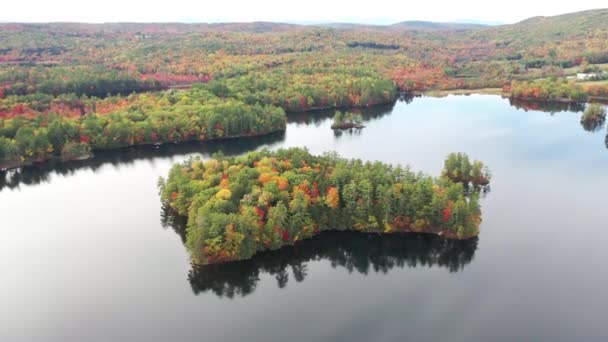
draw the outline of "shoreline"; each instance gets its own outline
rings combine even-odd
[[[568,104],[585,103],[589,103],[590,98],[588,98],[584,100],[575,100],[567,98],[555,98],[551,99],[533,98],[514,97],[514,96],[505,95],[505,97],[510,99],[535,103],[557,103]]]
[[[288,110],[284,109],[286,115],[293,114],[298,114],[318,111],[335,110],[347,109],[368,108],[372,108],[377,106],[388,105],[395,103],[399,98],[399,94],[395,94],[398,96],[394,96],[389,100],[375,103],[372,105],[358,105],[354,106],[350,105],[332,106],[320,106],[310,107],[305,109],[299,110]]]
[[[415,96],[422,96],[440,98],[450,95],[460,96],[477,95],[493,95],[502,96],[503,98],[536,103],[554,103],[573,104],[577,104],[597,102],[605,104],[608,104],[608,97],[595,96],[589,95],[585,100],[575,100],[567,98],[540,99],[538,98],[525,98],[512,96],[508,93],[503,92],[501,88],[480,88],[476,89],[462,89],[440,90],[432,90],[420,92],[413,92],[408,94]]]
[[[198,142],[202,143],[209,142],[215,142],[225,140],[241,139],[265,136],[280,132],[284,132],[286,128],[283,129],[273,130],[265,132],[249,134],[245,134],[236,136],[228,136],[210,139],[201,140],[199,139],[192,139],[179,141],[147,142],[113,148],[101,149],[92,149],[92,152],[87,155],[70,158],[63,158],[60,156],[54,156],[41,160],[36,160],[36,159],[10,163],[0,164],[0,172],[5,172],[10,170],[17,169],[24,167],[43,164],[51,162],[66,162],[86,160],[95,158],[95,152],[103,152],[120,150],[138,147],[158,147],[166,145],[174,145],[184,143]]]
[[[101,149],[96,149],[92,148],[90,155],[67,159],[62,159],[61,156],[52,156],[43,160],[32,159],[21,162],[10,162],[4,164],[0,163],[0,172],[5,172],[9,170],[16,169],[23,167],[30,166],[38,164],[42,164],[53,161],[65,162],[83,160],[94,158],[94,151],[108,151],[117,150],[134,147],[151,146],[161,146],[171,144],[177,144],[189,142],[209,142],[245,138],[258,137],[268,135],[286,130],[286,128],[259,133],[252,133],[235,136],[228,136],[217,138],[203,140],[197,139],[193,139],[178,141],[148,142],[141,143],[113,148]],[[394,96],[389,101],[374,103],[373,105],[355,106],[325,106],[311,107],[303,110],[295,111],[289,111],[285,110],[285,115],[294,114],[306,113],[318,111],[346,109],[353,108],[370,108],[378,106],[393,104],[400,97]]]
[[[333,125],[332,124],[331,129],[335,130],[339,130],[356,129],[360,129],[365,128],[365,126],[360,124],[352,123],[341,123],[343,124]]]
[[[52,156],[48,158],[41,160],[34,159],[21,162],[8,163],[4,164],[0,164],[0,172],[3,172],[24,167],[25,167],[52,162],[66,162],[87,160],[95,157],[93,152],[89,153],[89,154],[72,158],[63,158],[60,156]]]
[[[478,88],[476,89],[460,89],[438,90],[432,90],[420,92],[412,92],[412,95],[416,96],[439,97],[437,98],[445,97],[449,95],[463,96],[474,95],[504,95],[504,94],[501,88]]]
[[[432,229],[424,231],[416,231],[409,229],[388,232],[384,231],[361,231],[354,229],[343,229],[345,230],[335,229],[325,230],[315,234],[307,238],[291,243],[284,244],[276,249],[268,249],[257,252],[250,258],[246,259],[239,259],[220,261],[222,262],[201,263],[191,256],[191,262],[196,266],[201,267],[231,263],[245,262],[254,258],[262,254],[282,250],[286,248],[297,248],[299,242],[309,240],[315,238],[322,238],[323,233],[354,233],[371,236],[372,235],[382,236],[389,235],[413,236],[417,235],[432,236],[449,241],[469,241],[479,239],[479,234],[463,238],[458,237],[457,235],[446,230],[432,231]],[[180,215],[172,209],[175,215],[176,215],[187,220],[189,217]]]
[[[504,98],[541,104],[558,103],[568,104],[587,103],[594,101],[608,103],[608,98],[589,96],[585,101],[577,101],[565,98],[551,99],[532,99],[513,97],[506,93],[502,92],[502,88],[481,88],[477,89],[463,89],[441,90],[434,90],[419,92],[403,93],[414,97],[423,96],[441,98],[451,95],[459,96],[478,95],[492,95],[501,96]],[[235,136],[229,136],[204,140],[194,139],[179,141],[149,142],[105,149],[92,149],[91,155],[67,159],[62,159],[61,156],[55,156],[42,160],[29,160],[22,162],[17,162],[0,164],[0,172],[4,172],[9,170],[37,164],[43,164],[52,161],[68,162],[69,161],[84,160],[94,158],[94,151],[108,151],[141,146],[161,146],[171,144],[178,144],[188,142],[207,142],[264,136],[286,130],[286,128],[260,133],[246,134]],[[313,107],[298,111],[285,111],[286,115],[336,109],[371,108],[393,103],[400,97],[396,97],[390,101],[376,103],[372,105],[363,106]],[[366,126],[360,125],[351,127],[337,127],[332,129],[343,130],[353,128],[363,128]]]

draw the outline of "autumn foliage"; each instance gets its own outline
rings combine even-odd
[[[24,97],[37,98],[36,102],[22,103],[21,98],[11,97],[0,101],[0,129],[0,165],[25,163],[33,161],[42,161],[60,156],[64,150],[74,157],[81,157],[73,153],[80,151],[100,150],[164,142],[203,141],[236,137],[245,137],[267,134],[285,129],[286,119],[284,111],[276,106],[256,104],[249,105],[237,100],[219,98],[204,88],[195,87],[190,90],[157,94],[134,94],[127,97],[109,97],[104,100],[63,96],[59,98],[29,95]],[[68,144],[72,144],[70,149],[63,149]],[[77,150],[75,146],[87,146]]]
[[[480,215],[478,182],[487,185],[489,178],[487,171],[479,174],[473,169],[482,164],[476,161],[467,176],[455,177],[455,170],[445,170],[443,177],[435,178],[381,163],[364,163],[359,160],[345,160],[333,154],[313,156],[303,149],[294,148],[273,152],[264,150],[237,157],[214,159],[205,162],[196,158],[174,165],[167,179],[160,182],[162,200],[181,215],[188,215],[187,245],[194,262],[201,264],[216,263],[250,258],[257,252],[275,249],[307,239],[326,230],[354,230],[362,232],[394,233],[403,232],[433,233],[456,239],[472,238],[479,233]],[[446,161],[446,168],[452,165]]]
[[[443,89],[501,87],[513,98],[535,101],[583,101],[589,98],[607,98],[608,86],[597,84],[582,87],[575,82],[557,80],[590,67],[604,77],[601,64],[608,63],[607,36],[603,19],[607,11],[546,18],[492,29],[448,32],[416,32],[397,27],[368,29],[357,27],[345,29],[265,23],[208,24],[0,24],[0,165],[18,165],[60,157],[63,150],[72,156],[80,151],[106,149],[145,144],[219,139],[260,135],[284,129],[286,118],[284,112],[300,112],[343,107],[365,107],[393,103],[401,94]],[[283,192],[288,184],[280,182],[279,186]]]
[[[588,95],[584,88],[580,85],[573,81],[568,81],[564,79],[557,79],[548,79],[523,82],[512,82],[510,87],[506,88],[510,93],[511,97],[516,99],[529,100],[551,101],[555,100],[578,102],[586,100]]]

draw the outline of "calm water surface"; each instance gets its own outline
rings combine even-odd
[[[160,149],[134,149],[102,154],[89,161],[29,168],[0,176],[0,341],[266,341],[607,341],[608,331],[605,314],[607,307],[608,217],[603,207],[608,189],[608,152],[604,125],[581,126],[579,108],[554,113],[538,110],[523,110],[496,96],[447,97],[442,99],[420,98],[365,113],[366,129],[334,135],[328,113],[292,115],[286,133],[258,139],[164,147]],[[204,268],[192,268],[182,241],[182,223],[162,209],[156,187],[158,176],[165,176],[171,165],[197,153],[207,158],[215,151],[236,154],[263,147],[307,146],[314,154],[333,149],[343,156],[411,165],[416,169],[438,176],[445,156],[459,150],[487,163],[493,171],[492,190],[483,201],[483,221],[478,241],[452,242],[422,236],[388,237],[330,233],[281,251],[263,254],[251,261]]]

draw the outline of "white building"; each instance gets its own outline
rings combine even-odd
[[[593,79],[595,78],[598,78],[602,75],[599,73],[577,73],[576,78],[578,80],[583,80],[581,81]]]

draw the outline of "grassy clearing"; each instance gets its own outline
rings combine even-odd
[[[579,84],[584,87],[586,87],[596,85],[608,85],[608,80],[601,80],[597,81],[587,81],[577,82],[577,84]]]
[[[434,90],[422,93],[426,96],[433,97],[444,97],[450,95],[466,95],[477,94],[498,95],[502,95],[502,88],[481,88],[479,89],[466,89],[444,90]]]

